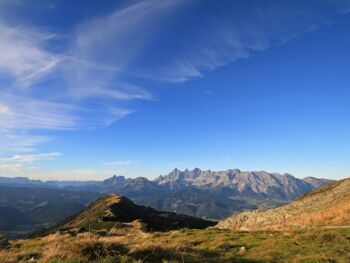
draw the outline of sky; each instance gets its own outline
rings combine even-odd
[[[311,176],[338,179],[350,176],[350,0],[311,0],[307,1],[247,0],[230,1],[190,0],[109,1],[105,0],[50,1],[0,0],[0,176],[26,176],[31,178],[69,180],[101,180],[116,174],[134,178],[140,176],[153,178],[177,168],[223,170],[233,168],[293,174],[300,178]]]

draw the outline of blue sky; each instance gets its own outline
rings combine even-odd
[[[152,178],[176,168],[195,168],[218,170],[233,168],[245,170],[266,170],[271,172],[290,173],[298,177],[313,176],[331,178],[349,177],[350,117],[350,59],[350,1],[343,0],[277,1],[237,1],[173,0],[155,1],[20,1],[0,0],[0,176],[26,176],[45,179],[103,179],[117,173],[130,177],[143,176]]]

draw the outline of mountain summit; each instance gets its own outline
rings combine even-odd
[[[149,207],[141,206],[135,204],[126,197],[113,194],[104,197],[96,201],[67,223],[61,228],[66,230],[83,228],[91,230],[109,230],[112,228],[124,223],[131,223],[134,221],[139,221],[149,231],[165,231],[174,229],[185,228],[203,229],[204,228],[215,225],[215,222],[184,215],[168,212],[161,212]]]
[[[167,175],[158,177],[155,181],[160,185],[168,186],[172,189],[179,189],[188,186],[204,189],[212,189],[225,188],[233,190],[239,193],[265,194],[269,195],[270,194],[277,195],[288,200],[294,199],[307,192],[311,191],[315,188],[331,182],[331,180],[320,179],[309,177],[304,180],[296,178],[289,174],[270,173],[263,171],[242,171],[238,169],[232,169],[221,171],[215,171],[207,170],[203,171],[196,167],[193,171],[187,169],[183,171],[176,169]]]
[[[303,196],[290,204],[275,209],[271,209],[264,212],[256,211],[244,212],[238,215],[230,217],[220,222],[216,227],[238,230],[279,230],[291,228],[319,227],[328,226],[350,226],[350,178],[348,178],[320,188]]]

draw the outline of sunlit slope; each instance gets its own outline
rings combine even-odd
[[[238,230],[280,230],[294,228],[319,227],[346,226],[350,226],[350,178],[348,178],[318,189],[312,192],[307,194],[288,205],[283,206],[279,208],[268,210],[264,212],[258,211],[248,211],[228,218],[219,222],[217,227]]]

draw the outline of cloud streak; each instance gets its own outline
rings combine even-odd
[[[16,27],[10,27],[0,23],[0,72],[7,75],[12,80],[14,80],[16,86],[23,87],[29,87],[44,77],[50,74],[58,65],[62,60],[61,56],[46,51],[43,47],[50,39],[54,38],[54,35],[46,32],[40,32],[34,29],[22,26]]]
[[[15,155],[11,157],[4,158],[0,158],[0,172],[2,173],[11,174],[17,174],[21,173],[24,169],[29,169],[33,168],[32,165],[34,162],[41,161],[53,160],[61,156],[62,156],[62,154],[58,152],[53,152],[51,153],[32,154],[30,155]]]

